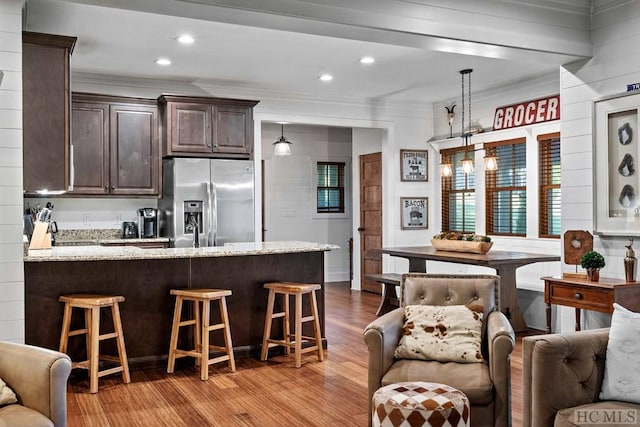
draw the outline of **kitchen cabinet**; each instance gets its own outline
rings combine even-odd
[[[26,194],[37,194],[40,190],[59,191],[67,191],[70,182],[69,163],[70,111],[70,58],[77,38],[64,36],[27,32],[22,33],[23,127],[23,183]]]
[[[160,112],[163,155],[167,157],[178,156],[220,158],[235,158],[250,159],[253,151],[253,108],[259,101],[218,98],[175,96],[164,95],[158,98]]]
[[[72,136],[74,173],[73,194],[132,196],[157,196],[160,192],[160,180],[161,170],[158,132],[158,112],[155,100],[74,93],[72,112]]]

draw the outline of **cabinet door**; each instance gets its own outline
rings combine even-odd
[[[253,144],[253,129],[252,108],[232,106],[214,106],[214,112],[215,118],[214,122],[215,130],[214,146],[213,150],[217,153],[240,154],[247,159],[251,151]]]
[[[171,119],[170,128],[170,150],[173,154],[186,153],[205,153],[210,154],[212,150],[211,114],[212,108],[208,105],[200,104],[178,103],[169,103],[168,107]]]
[[[112,104],[110,108],[110,181],[111,187],[109,192],[113,195],[159,195],[159,178],[160,168],[157,111],[157,107],[148,106]]]
[[[74,103],[72,107],[72,128],[73,164],[73,194],[109,194],[109,189],[109,105],[105,103]]]
[[[69,145],[70,106],[69,61],[70,53],[75,41],[75,37],[70,37],[24,32],[22,51],[22,91],[23,105],[22,118],[23,140],[23,184],[26,193],[33,194],[40,190],[67,191],[69,183],[68,155]]]

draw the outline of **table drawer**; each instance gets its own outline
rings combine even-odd
[[[551,303],[556,304],[570,305],[575,307],[588,308],[599,311],[610,312],[613,301],[613,292],[609,292],[608,290],[594,289],[583,287],[558,284],[551,284],[550,295]]]

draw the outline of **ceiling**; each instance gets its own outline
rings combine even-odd
[[[474,91],[487,91],[558,71],[559,65],[585,56],[583,23],[585,0],[572,0],[576,7],[568,13],[580,19],[568,30],[579,42],[575,52],[547,50],[542,39],[540,46],[527,46],[528,40],[538,41],[534,35],[509,43],[493,43],[491,30],[471,32],[465,22],[467,13],[446,26],[432,19],[429,31],[398,31],[397,25],[414,25],[414,16],[391,16],[382,9],[370,20],[376,24],[364,25],[360,22],[368,11],[358,11],[360,0],[350,0],[354,9],[346,9],[332,0],[324,0],[334,9],[319,9],[321,2],[309,0],[236,1],[194,0],[27,0],[25,30],[74,36],[78,38],[72,58],[72,72],[79,73],[175,80],[201,85],[223,85],[259,91],[324,98],[350,98],[356,100],[385,100],[403,102],[433,102],[458,96],[461,92],[459,70],[473,67],[472,82]],[[442,3],[437,1],[368,0],[380,8],[384,6],[410,7],[413,14],[422,11],[420,3]],[[185,32],[196,37],[192,45],[182,45],[174,39]],[[161,67],[153,62],[160,57],[171,58],[171,66]],[[357,60],[366,55],[376,58],[375,64],[362,65]],[[316,79],[321,73],[332,73],[334,80],[327,83]],[[492,18],[513,23],[512,16],[486,17],[489,26]],[[530,3],[526,0],[502,0],[503,3]],[[465,36],[457,40],[450,31],[458,31]],[[459,13],[439,7],[439,13]],[[538,22],[521,21],[526,25],[539,26]],[[485,19],[472,13],[467,19]],[[545,16],[554,16],[555,11],[550,9]],[[562,25],[553,22],[553,31]],[[243,6],[237,9],[227,3]],[[499,0],[489,2],[499,6]]]

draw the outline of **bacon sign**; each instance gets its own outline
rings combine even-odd
[[[549,97],[528,101],[521,103],[497,108],[495,114],[494,119],[493,130],[499,130],[545,122],[560,119],[560,95],[554,95]]]

